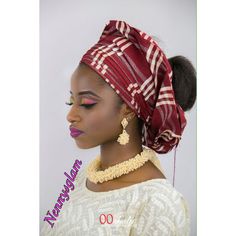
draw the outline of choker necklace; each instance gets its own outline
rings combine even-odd
[[[100,160],[100,156],[98,156],[90,163],[86,169],[86,173],[89,180],[94,183],[98,183],[98,182],[102,183],[119,177],[122,175],[127,174],[141,167],[142,166],[149,160],[159,169],[163,172],[158,159],[156,156],[156,152],[150,149],[144,148],[144,150],[139,154],[138,154],[134,157],[126,161],[124,161],[108,168],[104,170],[99,170],[101,162]]]

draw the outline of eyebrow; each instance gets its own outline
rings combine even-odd
[[[78,96],[83,95],[88,95],[86,94],[92,95],[98,98],[100,98],[98,95],[91,91],[82,91],[77,94]],[[71,96],[72,95],[72,91],[70,91]]]

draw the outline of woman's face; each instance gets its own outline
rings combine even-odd
[[[84,132],[79,136],[74,138],[78,147],[82,149],[86,149],[110,142],[116,142],[119,135],[122,132],[121,121],[123,117],[121,111],[121,107],[119,107],[119,97],[111,87],[94,71],[85,65],[80,65],[73,74],[71,80],[71,95],[70,100],[71,104],[71,108],[67,116],[67,119],[72,126]]]

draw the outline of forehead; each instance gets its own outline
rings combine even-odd
[[[109,85],[93,70],[86,65],[81,65],[83,66],[78,66],[74,73],[72,74],[71,81],[71,86],[73,90],[78,90],[89,89],[97,91],[105,89],[111,89]]]

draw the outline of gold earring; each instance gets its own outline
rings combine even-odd
[[[123,127],[123,132],[120,134],[118,140],[117,138],[117,142],[121,144],[122,145],[126,145],[129,141],[129,135],[126,131],[125,129],[128,124],[128,120],[125,118],[124,118],[121,123]]]

